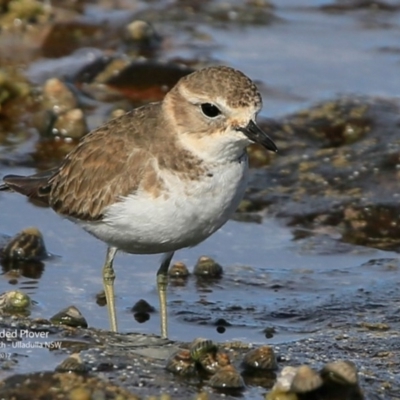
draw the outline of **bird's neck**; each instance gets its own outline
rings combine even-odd
[[[181,104],[186,104],[179,91],[173,89],[165,98],[162,105],[162,113],[166,124],[165,128],[172,130],[176,133],[177,145],[188,151],[196,157],[206,162],[217,163],[234,162],[241,158],[245,152],[245,148],[249,144],[249,140],[242,135],[238,135],[236,131],[230,130],[225,126],[215,127],[211,129],[211,126],[190,125],[191,115]]]
[[[231,140],[231,138],[222,133],[209,136],[210,135],[193,138],[193,135],[181,135],[180,140],[181,145],[198,157],[207,162],[220,163],[227,163],[234,162],[242,158],[245,153],[246,143],[239,143]]]

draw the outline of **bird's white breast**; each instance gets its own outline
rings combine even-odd
[[[216,164],[209,170],[209,174],[198,180],[181,179],[176,175],[164,171],[162,176],[166,191],[156,198],[143,191],[139,191],[124,198],[108,208],[102,221],[87,223],[80,223],[86,230],[105,242],[126,252],[140,254],[161,253],[177,250],[184,247],[194,246],[204,240],[222,226],[234,212],[243,196],[247,183],[247,174],[248,168],[247,158],[245,154],[239,161]]]

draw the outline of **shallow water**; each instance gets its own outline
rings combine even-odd
[[[371,15],[371,27],[357,11],[348,15],[332,15],[301,7],[294,9],[289,6],[283,7],[280,2],[276,14],[283,19],[266,29],[261,27],[244,29],[237,32],[217,31],[218,42],[222,45],[216,58],[237,67],[267,85],[264,97],[264,115],[275,116],[294,111],[318,100],[331,98],[338,94],[362,94],[392,97],[398,97],[400,92],[400,82],[398,78],[400,55],[383,49],[397,48],[400,40],[399,26],[400,20],[399,14],[391,14]],[[300,2],[293,1],[290,6],[297,6]]]
[[[353,246],[339,247],[336,238],[326,235],[313,236],[315,243],[307,239],[294,241],[292,232],[281,219],[267,218],[262,224],[230,222],[212,237],[197,247],[178,252],[173,260],[183,260],[191,269],[200,255],[209,255],[225,267],[222,280],[205,287],[199,286],[192,275],[185,286],[169,286],[168,291],[170,338],[189,341],[196,335],[221,341],[237,339],[258,343],[279,343],[303,338],[333,322],[346,320],[346,306],[366,306],[368,301],[384,302],[389,300],[399,281],[397,269],[387,271],[361,266],[370,259],[397,257],[395,253]],[[276,117],[342,93],[347,93],[398,97],[400,90],[399,68],[400,54],[400,12],[377,12],[358,10],[345,13],[328,14],[316,8],[327,1],[287,1],[280,1],[275,12],[279,20],[267,26],[252,26],[223,29],[199,24],[198,29],[212,37],[212,44],[204,43],[201,51],[215,61],[237,67],[260,82],[264,100],[262,115]],[[62,219],[50,210],[34,206],[21,196],[3,193],[0,197],[0,232],[11,236],[27,226],[37,226],[42,232],[48,249],[54,256],[45,262],[45,267],[40,279],[19,276],[18,283],[11,285],[7,273],[0,277],[0,292],[18,288],[30,294],[35,303],[31,316],[48,318],[64,307],[73,304],[80,309],[90,326],[108,329],[107,308],[96,305],[95,296],[102,288],[101,269],[105,254],[105,246],[70,222]],[[117,312],[120,331],[159,333],[159,314],[152,314],[149,322],[138,324],[129,308],[142,297],[158,309],[155,276],[159,261],[159,256],[135,256],[118,254],[115,262]],[[32,151],[33,145],[30,141],[13,148],[0,148],[0,158],[7,161]],[[198,55],[200,51],[191,48],[189,43],[163,50],[163,58]],[[27,362],[19,362],[18,371],[36,370],[38,359],[44,356],[43,350],[33,350]],[[34,169],[2,166],[0,173],[30,174]],[[217,333],[215,321],[222,317],[230,324],[222,334]],[[32,77],[41,73],[42,59],[29,68]],[[273,327],[276,331],[272,338],[266,339],[264,329]],[[56,356],[47,361],[49,368],[58,363]],[[16,350],[22,360],[27,350]],[[366,293],[373,293],[372,299],[362,296]]]
[[[201,254],[212,256],[224,266],[224,275],[219,281],[201,285],[192,275],[184,286],[170,285],[168,289],[169,331],[171,339],[189,341],[195,336],[205,337],[219,341],[241,340],[246,342],[276,344],[306,338],[311,334],[333,324],[356,324],[355,316],[346,315],[346,307],[365,308],[374,303],[378,306],[397,289],[398,269],[386,270],[361,265],[372,259],[394,257],[394,253],[351,246],[344,253],[319,255],[310,249],[308,239],[293,242],[291,231],[277,219],[267,219],[261,225],[231,221],[211,238],[195,248],[177,252],[175,259],[184,261],[191,268]],[[9,285],[9,275],[3,274],[0,283],[0,292],[17,288],[30,294],[35,303],[32,309],[31,317],[50,317],[62,308],[72,304],[77,305],[92,327],[108,329],[107,308],[96,305],[95,296],[102,288],[101,271],[105,246],[68,221],[60,218],[50,210],[33,206],[17,195],[10,195],[8,201],[2,201],[4,226],[13,226],[16,231],[28,225],[39,226],[44,233],[48,251],[55,255],[45,263],[45,268],[40,279],[20,277],[17,284]],[[146,323],[138,324],[129,308],[140,299],[144,299],[158,309],[158,301],[155,284],[155,275],[160,257],[146,256],[118,255],[115,262],[117,315],[121,332],[159,333],[159,316],[155,312]],[[19,361],[19,372],[36,371],[38,361],[47,355],[51,357],[46,362],[49,367],[56,366],[64,356],[44,349],[12,348],[12,353]],[[216,321],[221,318],[230,324],[222,334],[218,333]],[[332,239],[324,237],[325,243],[322,253],[328,248],[333,248]],[[269,327],[274,329],[273,337],[266,339],[265,332]],[[18,221],[21,210],[25,213],[25,219]]]
[[[266,218],[262,224],[231,221],[212,237],[193,249],[185,249],[176,253],[174,260],[184,261],[191,270],[200,255],[211,256],[224,266],[224,276],[218,281],[201,286],[193,275],[184,286],[169,285],[168,297],[170,316],[170,338],[180,340],[190,340],[195,329],[197,336],[206,336],[217,340],[240,339],[258,343],[265,342],[263,329],[272,326],[277,327],[277,334],[267,342],[275,343],[301,338],[314,329],[312,315],[302,322],[300,316],[328,303],[356,297],[359,289],[372,290],[379,288],[390,288],[397,275],[396,269],[390,272],[368,271],[360,265],[371,259],[395,257],[394,253],[347,245],[339,249],[334,238],[324,235],[316,235],[316,244],[307,239],[293,241],[292,232],[279,220]],[[108,329],[106,308],[97,306],[95,296],[102,288],[101,270],[106,246],[69,221],[61,218],[49,209],[35,206],[16,194],[10,194],[2,198],[2,223],[9,233],[31,225],[41,227],[48,250],[53,256],[45,262],[45,268],[39,280],[21,276],[16,284],[9,285],[9,274],[2,274],[0,290],[22,289],[31,295],[36,304],[32,310],[32,317],[50,317],[62,308],[72,304],[76,305],[87,319],[90,326]],[[150,320],[143,325],[136,322],[130,309],[140,298],[159,308],[155,282],[155,273],[158,268],[160,256],[137,256],[118,253],[115,263],[116,279],[117,308],[120,330],[157,333],[159,329],[159,319],[157,314],[152,314]],[[223,334],[217,333],[214,321],[222,317],[232,324]],[[28,169],[18,169],[17,173],[28,173]]]

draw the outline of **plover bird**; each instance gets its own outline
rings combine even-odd
[[[163,101],[145,105],[107,122],[86,135],[66,157],[59,167],[27,177],[11,175],[5,176],[0,190],[11,190],[47,204],[59,214],[71,220],[108,245],[108,249],[103,269],[103,280],[112,331],[117,331],[114,296],[114,279],[113,260],[118,250],[134,254],[164,254],[157,275],[157,286],[160,300],[161,334],[167,338],[167,320],[166,293],[168,268],[176,250],[197,245],[224,225],[236,209],[244,194],[247,182],[248,171],[247,146],[255,142],[274,152],[278,149],[268,135],[257,126],[255,119],[262,106],[262,98],[254,83],[240,71],[224,66],[216,66],[202,69],[184,77],[167,93]]]

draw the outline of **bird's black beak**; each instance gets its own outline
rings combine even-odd
[[[269,136],[262,130],[261,130],[253,120],[250,120],[247,126],[242,128],[236,128],[245,134],[248,138],[256,143],[260,144],[270,151],[277,152],[278,148]],[[268,130],[272,130],[277,129],[278,125],[271,120],[268,120]]]

